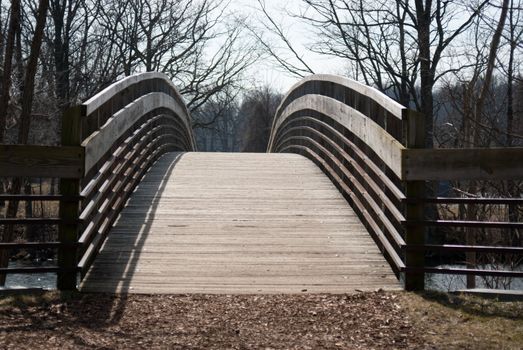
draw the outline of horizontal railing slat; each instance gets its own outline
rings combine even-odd
[[[358,209],[362,214],[367,222],[374,229],[375,238],[379,241],[386,253],[386,254],[391,260],[394,265],[395,269],[398,273],[405,266],[402,260],[383,232],[379,228],[373,217],[370,215],[354,192],[349,188],[327,163],[323,159],[306,147],[297,145],[293,145],[288,147],[300,148],[309,153],[316,161],[322,165],[325,169],[336,181],[336,182],[347,195],[351,198]],[[405,243],[401,237],[397,237],[398,241],[396,243],[401,249]]]
[[[285,139],[283,137],[292,132],[293,131],[305,131],[313,134],[320,138],[323,142],[327,143],[339,153],[342,159],[331,157],[334,160],[338,160],[338,162],[344,159],[354,168],[355,172],[359,174],[374,193],[378,197],[380,202],[384,204],[397,222],[402,223],[405,219],[402,214],[373,179],[369,176],[353,158],[332,140],[326,137],[319,131],[307,126],[302,126],[300,127],[293,127],[284,131],[280,136],[283,139],[282,143],[286,142],[285,140],[299,139],[308,140],[303,138],[303,136],[291,136]],[[354,184],[359,184],[359,182],[352,174],[348,173],[345,175],[352,180]],[[365,192],[360,185],[360,192]],[[313,142],[317,142],[310,139],[308,139]]]
[[[0,194],[0,201],[12,200],[15,201],[57,201],[72,202],[81,200],[83,198],[80,196],[72,196],[54,195],[32,194],[28,195],[24,194]]]
[[[183,119],[186,124],[187,129],[191,128],[187,123],[183,107],[177,104],[169,95],[159,92],[152,92],[141,97],[137,100],[126,106],[114,114],[100,129],[84,140],[83,145],[86,149],[85,171],[88,172],[100,159],[104,155],[110,150],[115,140],[136,123],[143,115],[160,108],[168,108]]]
[[[428,197],[426,198],[411,198],[405,199],[405,202],[414,204],[421,203],[452,204],[471,204],[486,205],[490,204],[495,205],[523,205],[523,198],[485,198],[483,197],[479,198],[471,197],[467,198],[457,197]]]
[[[523,271],[498,270],[480,269],[453,268],[428,267],[420,268],[414,268],[406,267],[403,271],[417,272],[421,272],[439,274],[449,274],[466,275],[487,276],[510,277],[519,278],[523,278]]]
[[[421,226],[444,227],[466,227],[489,228],[501,228],[514,229],[523,228],[523,222],[512,222],[490,221],[483,221],[461,220],[421,220],[417,221],[406,221],[404,225],[411,226]]]
[[[77,247],[79,243],[73,243],[51,242],[2,242],[0,245],[0,249],[21,249],[48,248],[71,247]]]
[[[512,254],[523,254],[523,247],[489,246],[478,246],[466,245],[444,244],[439,245],[435,244],[427,244],[423,245],[408,245],[404,248],[409,251],[436,251],[459,252],[474,252],[489,253]]]
[[[343,144],[347,145],[369,170],[374,173],[377,178],[383,183],[396,199],[400,200],[404,200],[405,196],[401,190],[393,183],[373,161],[350,140],[340,132],[331,126],[324,122],[312,117],[299,117],[289,121],[288,124],[293,124],[302,121],[315,123],[321,127],[326,129],[343,142]],[[275,138],[278,140],[279,137]]]
[[[397,176],[401,176],[402,167],[401,166],[402,152],[405,148],[402,144],[384,130],[375,122],[358,111],[332,98],[319,95],[305,95],[292,101],[282,113],[280,117],[274,122],[273,128],[278,129],[289,118],[295,113],[304,110],[312,110],[330,118],[347,128],[357,137],[368,145],[380,158]],[[268,146],[272,149],[273,145]]]
[[[523,148],[472,148],[470,149],[406,149],[402,150],[402,179],[410,181],[451,180],[523,179]]]
[[[84,164],[84,147],[64,146],[17,145],[0,145],[0,177],[39,177],[62,178],[79,178],[83,176]]]
[[[295,136],[288,139],[300,139],[308,142],[318,149],[338,167],[350,181],[361,197],[374,213],[377,219],[386,229],[389,233],[397,247],[401,247],[404,243],[403,239],[395,227],[383,212],[378,204],[364,188],[356,178],[347,171],[347,169],[338,162],[336,162],[336,158],[326,149],[318,143],[310,138],[302,136]],[[338,182],[342,183],[343,182],[340,178]],[[367,212],[367,209],[363,210]],[[376,219],[372,220],[376,222]]]
[[[79,220],[65,220],[58,218],[0,218],[0,225],[15,225],[19,224],[28,225],[54,225],[63,223],[66,224],[75,224],[79,222]]]
[[[60,272],[77,271],[77,268],[73,269],[69,269],[61,268],[57,266],[41,266],[39,267],[14,267],[0,268],[0,273],[5,274],[12,274],[17,273],[15,274],[37,273],[55,273]]]
[[[129,168],[130,173],[125,176],[125,180],[122,184],[123,188],[119,196],[120,200],[118,207],[123,206],[124,202],[123,198],[127,198],[130,193],[136,185],[139,179],[143,176],[145,171],[153,160],[161,153],[163,147],[167,147],[164,145],[154,150],[150,155],[146,150],[142,153],[146,157],[144,162],[142,156],[133,162],[133,166]],[[96,227],[96,231],[93,236],[85,238],[84,244],[86,244],[85,250],[79,260],[78,267],[82,274],[85,274],[92,263],[101,244],[107,234],[107,230],[116,218],[117,211],[111,209],[108,217],[108,221],[103,230],[100,230],[98,226]]]

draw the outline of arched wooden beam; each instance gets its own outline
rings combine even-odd
[[[93,96],[83,103],[86,109],[86,114],[89,115],[93,113],[102,106],[117,95],[138,85],[157,80],[167,84],[173,97],[180,105],[184,106],[185,116],[189,116],[188,110],[183,102],[183,99],[170,79],[165,74],[158,72],[147,72],[143,73],[138,73],[124,78],[112,84]]]
[[[84,176],[81,182],[83,200],[80,207],[80,219],[78,261],[77,268],[84,274],[94,260],[112,225],[133,189],[137,185],[144,173],[157,158],[168,151],[194,151],[196,147],[189,112],[180,95],[166,75],[154,72],[150,72],[127,77],[113,84],[91,98],[81,105],[80,125],[81,147],[85,149],[85,166]]]
[[[167,95],[173,101],[169,104],[177,106],[178,115],[187,127],[187,131],[191,137],[191,146],[194,151],[196,148],[196,143],[192,132],[190,114],[186,106],[182,97],[168,76],[159,72],[147,72],[132,75],[124,78],[114,83],[98,93],[83,103],[84,112],[87,125],[91,125],[93,121],[89,121],[90,117],[95,117],[97,125],[93,131],[102,127],[108,119],[112,117],[131,103],[150,93],[162,93]],[[91,135],[89,131],[85,138]]]
[[[367,117],[373,120],[390,133],[398,140],[403,142],[404,136],[403,124],[404,114],[406,108],[388,96],[373,87],[367,86],[356,81],[348,78],[335,75],[323,74],[316,74],[304,78],[290,88],[288,92],[284,97],[278,108],[274,118],[272,130],[275,130],[275,124],[279,119],[281,114],[292,101],[299,97],[307,95],[315,94],[333,98],[350,107],[360,112]],[[273,141],[271,136],[269,144]]]
[[[292,101],[281,113],[273,125],[269,147],[269,153],[274,149],[275,135],[288,118],[294,114],[302,110],[311,110],[316,111],[330,118],[343,126],[368,145],[395,174],[400,178],[402,174],[402,152],[405,148],[401,143],[389,134],[375,122],[357,110],[333,98],[314,94],[299,97]]]
[[[99,130],[91,134],[82,144],[85,148],[85,172],[87,173],[110,148],[116,140],[135,124],[138,119],[156,109],[161,108],[166,108],[172,111],[177,116],[184,116],[183,106],[181,106],[168,95],[162,92],[152,92],[138,98],[117,112],[102,125]],[[184,124],[185,131],[188,135],[192,134],[189,122],[187,118],[180,118]],[[191,148],[194,149],[194,142],[191,136]]]

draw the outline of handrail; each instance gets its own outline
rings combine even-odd
[[[406,289],[424,289],[424,273],[447,273],[523,277],[523,272],[478,269],[473,267],[466,269],[441,269],[425,266],[424,257],[425,252],[469,252],[523,255],[522,247],[498,246],[481,246],[446,243],[436,244],[425,244],[425,231],[426,227],[465,227],[486,230],[494,228],[509,229],[523,228],[522,222],[463,220],[425,220],[423,207],[432,203],[460,203],[464,205],[522,205],[523,201],[516,199],[499,198],[479,199],[428,197],[424,194],[425,180],[481,179],[523,179],[523,165],[519,160],[523,159],[523,148],[479,149],[424,149],[424,128],[422,115],[406,108],[375,89],[349,79],[331,75],[312,75],[295,84],[285,96],[275,114],[267,152],[292,152],[304,155],[317,164],[333,182],[356,212],[399,278],[403,279]]]
[[[27,177],[32,178],[81,178],[83,171],[83,149],[75,147],[42,146],[36,145],[0,145],[0,177],[15,178]],[[49,210],[44,217],[28,217],[26,211],[25,216],[14,215],[14,217],[0,218],[0,226],[3,226],[4,235],[8,232],[14,232],[15,225],[24,225],[31,228],[46,225],[57,227],[66,224],[78,225],[78,219],[68,220],[63,218],[53,210]],[[37,202],[47,202],[51,208],[54,203],[72,202],[77,203],[81,199],[78,195],[74,196],[65,196],[61,194],[48,194],[53,191],[49,187],[46,194],[0,194],[0,200],[5,206],[5,201],[9,201],[9,208],[14,201],[17,207],[19,202],[32,203]],[[1,241],[0,246],[0,252],[9,251],[13,249],[29,250],[34,249],[50,249],[57,250],[76,249],[77,243],[38,241]],[[55,266],[7,267],[0,267],[0,275],[6,275],[18,273],[68,273],[75,272],[55,264]],[[13,239],[12,234],[8,234],[4,239]]]
[[[82,177],[84,170],[84,149],[81,147],[73,146],[69,147],[55,146],[25,145],[0,145],[0,177],[16,177],[20,176],[33,177],[55,177],[58,173],[61,177],[78,178]]]
[[[101,91],[72,112],[72,118],[79,118],[80,136],[73,142],[78,143],[85,149],[85,170],[83,179],[76,186],[83,199],[80,207],[74,214],[82,221],[77,232],[72,231],[67,235],[79,243],[78,254],[73,261],[83,277],[93,262],[111,227],[127,199],[146,171],[163,153],[170,151],[194,151],[196,147],[189,112],[180,95],[169,78],[164,74],[155,71],[130,76],[119,81]],[[63,286],[73,287],[72,278],[65,276]],[[68,260],[72,263],[74,258],[69,256]]]
[[[167,76],[156,72],[148,72],[130,76],[114,83],[80,105],[72,107],[64,113],[62,123],[62,146],[0,145],[0,177],[56,177],[60,179],[60,194],[23,194],[0,195],[0,200],[25,201],[45,200],[59,202],[59,215],[47,218],[10,218],[0,219],[0,225],[33,225],[38,224],[59,225],[58,242],[0,243],[0,250],[19,248],[44,248],[58,249],[58,263],[56,267],[1,268],[0,273],[11,273],[54,272],[58,273],[57,284],[58,289],[76,289],[78,271],[82,279],[92,263],[125,202],[146,171],[160,156],[169,151],[192,151],[196,148],[189,112],[181,96]]]
[[[476,179],[480,180],[493,179],[523,179],[523,148],[519,147],[512,148],[492,148],[446,149],[409,149],[404,151],[403,158],[403,171],[402,178],[406,180],[457,180],[464,179],[471,180]]]
[[[426,244],[424,231],[427,227],[444,228],[462,227],[477,233],[494,229],[497,235],[507,231],[523,229],[523,223],[497,216],[496,221],[470,217],[455,219],[426,219],[422,209],[427,205],[493,206],[511,208],[523,205],[522,198],[503,198],[429,197],[424,194],[425,180],[523,179],[523,148],[475,149],[424,149],[423,116],[398,104],[384,94],[349,79],[326,75],[314,75],[298,83],[287,94],[277,110],[270,137],[268,152],[294,152],[306,156],[320,167],[350,203],[398,276],[404,279],[406,289],[423,289],[424,273],[433,273],[523,277],[523,271],[486,269],[480,265],[469,264],[468,269],[427,267],[424,260],[424,253],[494,254],[505,256],[523,256],[523,248],[501,242],[497,244],[448,242]],[[60,194],[1,194],[0,200],[19,201],[54,201],[60,204],[60,215],[46,218],[0,218],[0,226],[47,224],[59,226],[59,239],[55,242],[0,242],[0,249],[47,247],[58,250],[58,266],[35,268],[1,268],[0,273],[58,272],[58,288],[63,289],[76,289],[78,271],[83,277],[91,265],[125,202],[148,168],[165,152],[196,150],[188,110],[167,76],[159,73],[144,73],[123,79],[108,87],[84,103],[67,110],[62,120],[62,146],[0,145],[0,176],[9,177],[51,176],[60,178]]]
[[[278,129],[291,115],[295,115],[301,111],[310,110],[325,116],[341,125],[352,132],[355,136],[369,146],[379,157],[397,176],[401,176],[401,153],[405,148],[399,141],[389,134],[374,121],[351,106],[341,102],[333,98],[316,94],[308,94],[297,98],[290,102],[278,116],[273,125],[273,129]]]
[[[402,154],[405,149],[401,142],[404,138],[403,121],[408,110],[381,92],[349,79],[330,75],[312,75],[299,82],[286,94],[277,111],[274,120],[268,148],[268,152],[293,152],[305,155],[318,165],[331,179],[355,210],[398,276],[406,267],[403,256],[403,250],[406,245],[402,225],[407,220],[403,212],[403,201],[405,197],[401,183],[402,167]]]
[[[292,86],[282,100],[276,112],[273,122],[272,130],[276,129],[276,124],[282,112],[287,108],[288,104],[295,100],[299,96],[310,95],[315,94],[332,98],[337,100],[351,107],[377,123],[396,139],[401,141],[403,132],[401,121],[406,108],[388,96],[376,89],[351,79],[335,75],[325,74],[315,74],[304,78]],[[269,142],[269,149],[271,149],[274,140],[272,132]]]

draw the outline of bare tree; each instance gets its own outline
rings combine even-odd
[[[175,0],[134,1],[122,0],[120,1],[107,1],[102,4],[98,24],[104,29],[105,35],[102,39],[118,52],[114,56],[115,65],[121,67],[124,74],[128,75],[139,70],[164,72],[170,76],[181,92],[187,99],[187,105],[193,111],[204,105],[213,96],[228,86],[240,84],[243,72],[259,57],[254,44],[244,40],[242,23],[226,13],[226,3],[222,0],[207,0],[199,2],[191,0]]]
[[[39,55],[43,37],[49,3],[49,0],[40,0],[39,3],[36,16],[36,23],[25,73],[23,88],[21,113],[20,118],[20,123],[18,133],[18,144],[26,144],[28,140],[33,103],[35,80]],[[10,201],[7,210],[7,217],[15,217],[18,207],[18,201]],[[7,226],[3,233],[2,242],[11,242],[13,237],[13,226]],[[9,251],[3,249],[0,253],[0,267],[7,267],[9,260]],[[21,178],[14,178],[12,186],[12,193],[20,193],[22,182]],[[0,274],[0,285],[5,285],[5,274]]]
[[[483,13],[474,22],[468,58],[472,67],[468,72],[455,72],[455,77],[449,82],[447,98],[451,103],[450,115],[455,115],[447,124],[454,127],[455,133],[450,139],[453,147],[484,147],[501,146],[512,145],[515,140],[523,140],[523,137],[513,130],[513,107],[514,107],[512,82],[514,78],[514,60],[517,37],[514,24],[514,7],[509,0],[504,0],[499,7],[496,19],[491,14]],[[504,197],[519,197],[521,193],[521,185],[513,181],[506,183],[496,183],[488,181],[464,181],[453,185],[464,196],[479,197],[500,195]],[[517,207],[509,206],[507,211],[495,206],[478,206],[469,204],[459,206],[459,218],[471,220],[490,220],[494,217],[506,217],[508,211],[508,220],[514,220],[518,215]],[[493,241],[503,245],[521,245],[518,232],[478,232],[468,227],[465,232],[466,243],[470,245],[481,244],[485,239],[490,245]],[[474,268],[478,262],[490,264],[509,262],[497,256],[481,255],[478,261],[476,253],[466,253],[466,264]],[[467,276],[467,287],[471,288],[475,286],[476,280],[474,276]],[[503,51],[508,51],[508,61],[503,61]],[[505,280],[496,280],[500,284],[509,282]],[[492,283],[495,281],[487,278],[485,283]],[[505,23],[509,20],[508,29]]]
[[[243,138],[241,152],[265,152],[267,148],[274,116],[277,108],[282,99],[281,95],[275,92],[268,86],[267,86],[247,92],[240,107],[240,114],[244,117]]]
[[[239,102],[241,90],[232,88],[227,88],[221,93],[213,97],[193,114],[193,128],[199,145],[199,149],[203,151],[214,151],[233,152],[238,151],[240,138],[239,128],[242,120],[242,116],[239,112]]]
[[[307,75],[314,74],[313,70],[303,57],[299,54],[296,46],[288,36],[283,27],[282,24],[278,23],[273,15],[267,7],[265,0],[256,0],[265,21],[260,21],[261,28],[257,27],[254,23],[249,23],[246,27],[254,38],[255,38],[265,52],[267,57],[271,59],[275,62],[277,67],[281,67],[286,72],[294,76],[301,78]],[[292,16],[288,12],[287,16]]]
[[[446,67],[441,64],[447,55],[454,55],[452,44],[469,28],[473,21],[487,6],[488,0],[463,5],[443,0],[388,1],[382,0],[368,2],[361,0],[302,0],[303,7],[301,12],[292,14],[296,18],[310,25],[311,31],[316,34],[311,50],[317,53],[346,59],[354,78],[362,81],[392,95],[405,106],[414,106],[426,115],[426,147],[433,147],[434,89],[439,79],[452,71],[466,68],[466,66],[458,66]],[[262,5],[262,10],[267,20],[265,26],[282,38],[283,33]],[[295,75],[297,69],[281,65]],[[266,43],[262,42],[263,46],[268,47]]]
[[[4,141],[5,130],[7,121],[7,112],[9,104],[12,78],[11,74],[12,70],[12,64],[14,53],[15,40],[16,34],[20,29],[20,0],[13,0],[11,4],[9,27],[7,34],[7,38],[4,59],[2,81],[2,92],[0,100],[0,143]]]

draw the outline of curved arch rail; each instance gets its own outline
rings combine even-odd
[[[445,244],[425,244],[424,228],[431,226],[441,226],[523,228],[523,223],[470,221],[428,220],[424,218],[424,205],[430,203],[451,203],[467,201],[472,205],[487,205],[494,202],[483,199],[443,198],[427,198],[424,194],[425,181],[485,178],[522,178],[523,167],[514,165],[517,158],[523,155],[523,149],[480,150],[476,149],[424,149],[424,131],[423,118],[419,113],[409,110],[375,89],[346,78],[330,75],[312,75],[295,84],[285,96],[276,113],[269,141],[268,152],[292,152],[304,155],[318,165],[344,195],[382,251],[397,276],[404,278],[405,289],[424,289],[424,272],[523,277],[523,272],[513,271],[485,270],[476,267],[471,269],[445,269],[424,266],[424,251],[449,251],[494,253],[523,255],[523,247],[478,246]],[[497,204],[523,204],[523,199],[496,199]]]
[[[79,231],[74,226],[61,228],[61,241],[76,241],[79,249],[74,253],[62,252],[61,257],[71,265],[73,261],[77,262],[77,268],[83,277],[93,261],[125,202],[145,172],[158,157],[168,151],[195,151],[195,142],[191,127],[190,115],[180,95],[166,75],[154,72],[131,75],[111,85],[82,104],[69,110],[64,117],[64,133],[62,137],[64,145],[79,145],[85,150],[84,174],[81,180],[62,180],[62,192],[75,192],[79,190],[82,200],[79,208],[75,208],[74,204],[63,203],[61,210],[79,218]],[[76,276],[72,274],[59,275],[58,288],[64,288],[76,285]]]
[[[505,222],[501,216],[484,219],[474,217],[458,220],[434,220],[423,217],[424,205],[444,204],[474,206],[486,209],[497,206],[498,212],[523,205],[522,196],[514,198],[428,197],[424,195],[425,180],[523,180],[523,148],[467,149],[424,149],[424,128],[420,115],[403,107],[378,91],[348,79],[326,75],[315,75],[302,80],[286,95],[277,112],[272,129],[268,152],[299,152],[314,161],[331,179],[355,210],[398,276],[404,276],[406,289],[423,289],[424,273],[479,275],[499,277],[523,277],[522,270],[488,269],[467,260],[468,268],[443,268],[427,266],[424,261],[424,253],[459,254],[465,258],[490,255],[523,258],[522,243],[504,247],[500,244],[481,245],[448,243],[426,244],[423,231],[428,227],[465,229],[466,233],[492,231],[498,235],[523,229],[522,220]],[[0,250],[36,248],[58,249],[58,264],[54,266],[0,268],[0,274],[43,272],[58,272],[58,289],[76,289],[78,271],[84,277],[126,200],[149,166],[164,152],[196,150],[188,111],[181,97],[167,77],[159,73],[145,73],[128,77],[110,86],[81,105],[72,108],[65,113],[62,125],[62,146],[0,145],[0,177],[51,177],[60,179],[60,194],[53,193],[36,195],[29,193],[0,194],[0,201],[51,201],[60,203],[60,214],[45,218],[19,217],[0,218],[0,226],[12,228],[16,225],[59,225],[59,239],[55,242],[0,242]]]

